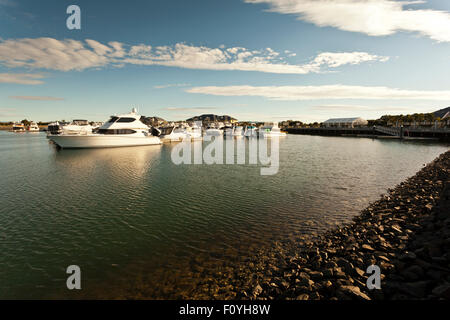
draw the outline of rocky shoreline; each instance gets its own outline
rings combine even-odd
[[[298,251],[278,261],[279,265],[268,272],[271,276],[261,277],[256,285],[241,291],[235,298],[262,299],[339,300],[422,299],[450,299],[450,150],[440,156],[417,173],[362,211],[360,215],[354,218],[354,222],[324,234],[314,241],[305,243]],[[381,270],[381,289],[368,289],[366,283],[368,276],[365,271],[369,265],[378,265]]]
[[[372,203],[348,224],[328,232],[311,240],[307,237],[288,243],[279,243],[271,250],[258,253],[242,262],[239,267],[209,275],[203,274],[203,280],[199,281],[194,289],[177,294],[177,298],[188,299],[262,299],[307,300],[395,300],[418,299],[450,299],[450,151],[444,153],[423,168],[412,177],[390,190],[377,201]],[[366,283],[369,276],[366,272],[369,265],[378,265],[381,271],[381,289],[368,289]]]

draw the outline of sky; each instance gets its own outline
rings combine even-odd
[[[136,107],[141,115],[162,117],[167,120],[183,120],[203,113],[226,114],[243,121],[278,121],[290,119],[311,122],[340,117],[358,117],[376,119],[385,114],[405,114],[434,111],[450,105],[450,0],[411,1],[375,0],[151,0],[108,1],[104,0],[0,0],[0,122],[26,119],[40,121],[83,119],[103,121],[113,114],[125,113]],[[69,29],[66,24],[73,14],[66,9],[72,4],[80,8],[80,29]]]

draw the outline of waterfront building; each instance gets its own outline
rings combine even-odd
[[[358,117],[353,117],[355,118],[333,118],[329,119],[322,123],[327,127],[344,127],[351,128],[363,126],[367,126],[368,122],[368,121],[362,118]]]

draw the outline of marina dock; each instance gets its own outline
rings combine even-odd
[[[396,127],[387,127],[375,126],[373,127],[358,127],[354,128],[334,127],[301,128],[286,128],[282,129],[291,134],[321,135],[324,136],[347,136],[360,137],[381,138],[404,139],[429,139],[445,141],[450,141],[450,128],[418,128]]]

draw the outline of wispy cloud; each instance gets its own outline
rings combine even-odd
[[[8,98],[19,100],[25,100],[42,101],[59,101],[64,100],[64,98],[47,96],[11,96]]]
[[[211,107],[206,106],[204,107],[168,107],[162,108],[162,110],[171,111],[197,111],[214,110],[219,108],[213,106]]]
[[[365,62],[376,61],[384,62],[389,58],[362,52],[327,52],[321,53],[314,57],[308,63],[296,65],[285,62],[285,58],[293,54],[281,54],[270,48],[259,50],[252,50],[241,47],[224,48],[226,47],[212,48],[178,43],[172,46],[154,46],[143,44],[131,46],[117,42],[110,42],[106,45],[91,39],[81,41],[69,39],[63,40],[58,40],[51,38],[27,38],[25,39],[12,39],[0,41],[0,63],[8,67],[22,67],[63,71],[80,70],[103,67],[110,65],[118,67],[126,64],[143,65],[156,65],[192,69],[215,70],[230,70],[251,71],[286,74],[303,74],[320,72],[346,65],[353,65]]]
[[[16,6],[16,3],[10,0],[0,0],[0,6],[3,6],[12,7]]]
[[[319,105],[310,107],[307,109],[314,111],[314,113],[326,112],[326,114],[330,116],[351,115],[363,113],[367,115],[373,115],[403,113],[405,114],[431,112],[435,111],[436,107],[434,107],[429,105],[425,106],[407,105],[394,105],[390,104],[374,105],[353,105],[339,104],[333,105]]]
[[[0,116],[3,117],[8,117],[17,116],[16,109],[12,108],[0,108]]]
[[[0,73],[0,83],[11,83],[29,85],[36,85],[44,83],[42,82],[44,81],[38,79],[44,79],[44,76],[40,74],[17,73],[16,73]]]
[[[307,100],[330,99],[373,99],[377,100],[382,99],[405,100],[429,100],[450,101],[450,91],[406,90],[386,87],[339,85],[307,86],[245,86],[215,86],[195,87],[185,90],[190,93],[197,93],[222,96],[257,96],[275,100]]]
[[[400,106],[384,105],[378,106],[356,105],[350,105],[338,104],[336,105],[318,105],[310,107],[310,109],[320,111],[338,111],[336,112],[343,111],[393,111],[391,110],[400,111],[409,111],[413,108],[410,106]]]
[[[286,14],[296,15],[299,19],[323,27],[334,27],[341,30],[364,33],[371,36],[384,36],[393,34],[400,31],[414,32],[441,42],[450,42],[450,13],[446,11],[423,9],[412,9],[411,5],[424,3],[427,1],[405,1],[383,0],[269,0],[243,0],[248,3],[264,3],[270,5],[270,11]]]
[[[187,83],[179,83],[177,84],[170,84],[160,85],[156,85],[152,88],[159,89],[163,89],[173,87],[185,87],[191,85]]]

